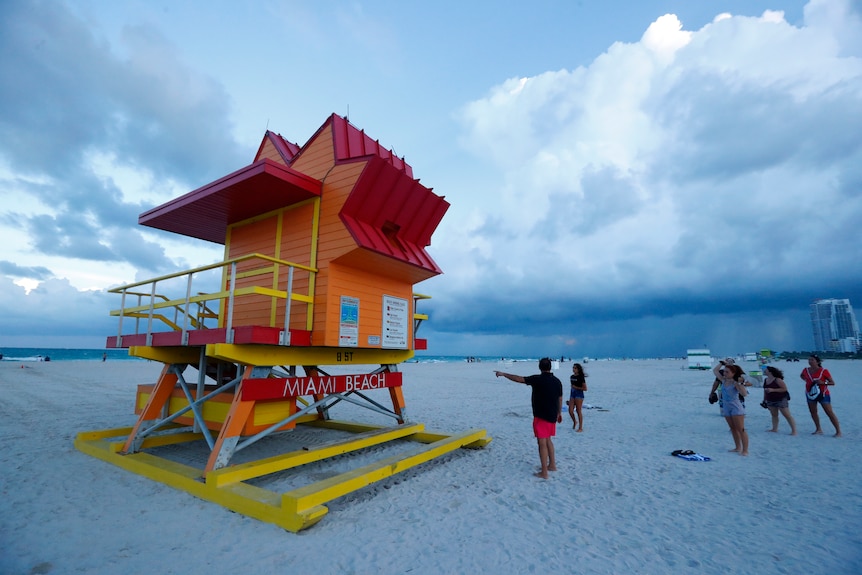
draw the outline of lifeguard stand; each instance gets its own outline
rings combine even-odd
[[[107,348],[128,348],[130,355],[164,363],[158,382],[137,387],[134,427],[81,433],[75,443],[82,451],[256,518],[296,531],[316,523],[328,510],[322,503],[461,447],[484,447],[490,440],[483,429],[453,435],[426,431],[422,424],[408,422],[399,365],[427,344],[415,334],[426,316],[417,312],[417,303],[428,296],[413,293],[413,285],[442,272],[425,250],[449,203],[414,179],[410,165],[335,113],[300,147],[267,130],[252,164],[140,215],[139,224],[226,246],[222,262],[111,289],[122,297],[117,334],[107,338]],[[418,442],[421,446],[282,494],[261,487],[261,478],[398,439]],[[346,437],[238,463],[232,461],[237,453],[279,433],[296,430],[298,425],[350,432]],[[331,416],[340,403],[354,404],[391,419],[392,426],[340,421]],[[182,445],[200,447],[204,441],[208,455],[200,468],[160,455],[160,449]],[[371,396],[385,389],[391,408]],[[190,366],[197,377],[186,379]]]

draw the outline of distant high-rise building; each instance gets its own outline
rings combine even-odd
[[[815,347],[816,351],[844,351],[855,352],[860,348],[860,333],[859,326],[849,299],[820,299],[814,301],[810,306],[810,311]]]

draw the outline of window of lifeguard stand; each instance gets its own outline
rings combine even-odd
[[[403,247],[400,242],[397,236],[401,226],[393,222],[387,220],[382,226],[382,230],[386,238],[394,245],[403,251]]]

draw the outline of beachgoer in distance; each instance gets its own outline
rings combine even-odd
[[[562,402],[563,390],[561,381],[553,375],[551,360],[543,357],[539,362],[540,374],[525,377],[500,371],[494,371],[496,377],[502,376],[512,381],[529,385],[532,389],[531,401],[533,416],[533,426],[534,434],[537,440],[541,469],[536,475],[544,479],[548,479],[548,471],[556,471],[556,467],[554,446],[551,438],[555,435],[556,424],[562,422]]]
[[[709,400],[711,404],[718,402],[720,411],[721,412],[723,405],[721,401],[721,387],[723,379],[724,368],[722,367],[719,371],[719,375],[715,376],[709,396]]]
[[[579,432],[583,432],[583,419],[582,408],[585,396],[584,394],[587,390],[586,376],[580,363],[574,363],[572,369],[573,373],[570,377],[571,388],[568,403],[568,411],[573,423],[573,428]]]
[[[819,402],[835,429],[835,437],[841,437],[840,425],[831,405],[831,398],[828,386],[836,385],[829,371],[822,367],[822,362],[819,356],[812,354],[808,359],[809,366],[801,371],[800,377],[806,382],[806,398],[812,386],[818,385],[821,392],[819,398],[813,401],[809,398],[807,402],[810,414],[816,428],[813,434],[823,434],[821,427],[817,406]]]
[[[735,446],[731,451],[744,456],[748,455],[749,440],[745,427],[745,407],[741,399],[748,394],[744,381],[744,372],[738,365],[730,364],[723,360],[713,368],[714,375],[722,380],[722,414],[725,418],[732,434]]]
[[[789,424],[791,429],[791,435],[797,435],[795,421],[789,410],[788,396],[789,394],[785,381],[783,380],[784,374],[780,369],[772,366],[765,366],[766,381],[764,383],[764,402],[771,415],[772,428],[767,431],[773,432],[777,432],[779,420],[778,415],[780,412]]]
[[[740,367],[738,365],[742,378],[742,382],[744,386],[748,387],[752,387],[754,384],[748,374]],[[726,357],[724,361],[726,365],[737,365],[734,359],[730,357]],[[745,401],[744,396],[741,396],[740,399],[744,405]]]

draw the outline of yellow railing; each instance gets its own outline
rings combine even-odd
[[[300,269],[309,273],[309,291],[315,283],[311,279],[318,269],[260,254],[250,254],[216,263],[113,288],[108,292],[122,294],[121,309],[111,311],[110,315],[119,317],[117,347],[121,346],[124,318],[135,318],[135,334],[141,334],[140,321],[146,319],[147,345],[152,345],[153,321],[160,322],[172,330],[182,332],[182,345],[188,344],[188,330],[207,329],[206,320],[214,319],[217,327],[225,327],[228,343],[233,343],[233,317],[236,300],[245,296],[256,295],[285,300],[285,309],[282,344],[290,345],[289,325],[292,300],[307,304],[306,325],[304,329],[310,330],[313,314],[313,293],[301,294],[293,292],[294,272]],[[220,285],[228,288],[213,292],[193,292],[193,282],[194,276],[221,269],[222,275],[219,279]],[[281,283],[279,275],[282,267],[288,269],[284,290],[255,285],[237,288],[236,279],[263,275],[272,278],[271,285],[276,286]],[[185,297],[171,297],[158,292],[158,284],[171,283],[173,288],[178,291],[177,284],[181,285],[185,277]],[[261,266],[247,268],[238,273],[237,264],[252,260],[264,262]],[[219,313],[212,308],[217,307],[225,311],[224,326]],[[127,306],[128,296],[137,298],[136,304]],[[217,306],[210,306],[209,302],[217,302]],[[270,322],[274,325],[274,313]],[[167,317],[166,312],[174,318]]]
[[[431,299],[431,296],[418,293],[413,293],[413,315],[414,329],[413,333],[415,338],[420,326],[424,320],[428,320],[428,314],[418,313],[418,302],[422,300]]]

